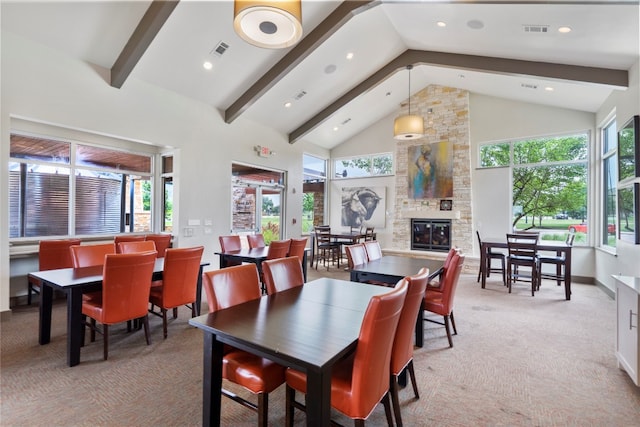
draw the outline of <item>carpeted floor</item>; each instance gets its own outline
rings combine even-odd
[[[406,426],[640,426],[640,391],[617,365],[615,357],[615,302],[594,286],[575,284],[571,301],[565,301],[563,288],[546,281],[534,298],[525,284],[517,286],[512,294],[492,277],[483,291],[472,275],[463,275],[458,289],[455,312],[459,335],[454,336],[454,347],[449,349],[443,327],[426,323],[425,348],[415,350],[414,362],[421,396],[418,401],[413,400],[410,388],[401,392],[403,417]],[[66,367],[66,307],[61,300],[54,307],[51,344],[40,346],[37,341],[38,306],[15,308],[11,320],[1,323],[0,424],[4,426],[143,426],[201,425],[202,332],[187,325],[189,310],[181,308],[179,318],[169,324],[169,338],[163,341],[161,319],[151,318],[153,344],[146,347],[142,331],[127,334],[124,326],[113,328],[109,361],[102,361],[102,343],[100,338],[82,349],[81,364],[72,368]],[[223,397],[223,426],[253,426],[258,422],[254,413]],[[270,425],[284,425],[284,385],[270,395]],[[380,404],[366,424],[372,426],[386,426],[383,409]],[[348,279],[345,271],[310,270],[310,280],[323,274]],[[296,410],[296,425],[305,425],[305,415]],[[334,418],[343,425],[351,425],[351,421],[336,413]],[[226,383],[241,395],[250,395]]]

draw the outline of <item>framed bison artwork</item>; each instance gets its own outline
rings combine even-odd
[[[386,187],[342,187],[342,214],[341,225],[345,227],[352,227],[354,228],[367,227],[385,228],[385,197]]]

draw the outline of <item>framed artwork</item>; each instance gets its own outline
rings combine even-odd
[[[440,210],[443,211],[451,211],[452,209],[452,200],[448,199],[444,199],[446,200],[440,200]]]
[[[621,182],[635,178],[640,176],[640,162],[638,158],[640,154],[640,116],[636,115],[626,122],[618,131],[618,181]]]
[[[640,244],[640,183],[635,182],[631,185],[623,187],[618,189],[618,235],[619,239],[636,244]]]
[[[359,228],[368,226],[369,227],[384,228],[386,215],[385,212],[385,205],[386,187],[342,187],[342,206],[341,225],[345,227],[350,227]]]
[[[453,197],[453,144],[446,142],[441,142],[424,145],[408,147],[408,197],[415,199],[440,199]]]

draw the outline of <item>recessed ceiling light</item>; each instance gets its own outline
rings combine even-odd
[[[206,60],[203,64],[203,67],[207,70],[211,70],[213,68],[213,64],[211,62],[207,61]]]
[[[284,107],[286,108],[290,108],[292,104],[289,100],[288,102],[285,102]]]
[[[466,76],[463,74],[458,74],[458,77],[462,79],[464,79]]]
[[[572,31],[573,30],[569,27],[567,26],[563,26],[558,28],[558,32],[563,33],[568,33]]]
[[[446,25],[446,22],[442,21],[439,21],[435,24],[439,27],[446,27],[447,23]]]
[[[324,70],[325,73],[327,74],[331,74],[335,72],[337,68],[337,66],[333,64],[329,64],[331,65],[326,66]]]
[[[346,59],[349,60],[353,59],[354,55],[354,53],[353,52],[349,52],[348,54],[347,52]]]
[[[482,21],[478,20],[471,20],[467,22],[467,26],[472,29],[481,29],[484,27],[484,23]]]
[[[554,88],[549,86],[548,86],[544,88],[545,91],[552,92],[554,91]]]
[[[339,129],[338,126],[334,126],[333,130],[336,131],[340,130]]]

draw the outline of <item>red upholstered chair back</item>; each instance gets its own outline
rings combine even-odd
[[[344,413],[352,418],[366,418],[389,390],[389,371],[392,345],[408,287],[406,282],[398,284],[391,292],[372,297],[365,313],[360,331],[357,348],[355,353],[352,373],[350,410]]]
[[[105,256],[108,254],[116,254],[115,243],[105,243],[107,244],[87,245],[75,245],[70,247],[73,266],[75,268],[86,267],[100,265],[104,265],[105,261]]]
[[[407,281],[408,289],[405,299],[394,340],[391,358],[391,373],[395,375],[399,375],[413,357],[413,339],[416,321],[426,289],[429,278],[429,269],[423,268],[415,275],[409,276],[401,280]]]
[[[444,276],[442,290],[442,313],[437,313],[443,315],[451,313],[455,294],[465,257],[457,253],[453,255],[453,256],[449,267]]]
[[[273,259],[282,258],[286,257],[289,252],[290,245],[291,241],[290,239],[286,240],[278,241],[273,241],[268,245],[269,249],[267,255],[267,259]]]
[[[172,236],[169,234],[148,234],[144,237],[146,241],[154,241],[156,249],[158,258],[161,258],[165,256],[165,251],[170,247],[171,243]]]
[[[229,235],[227,236],[219,236],[219,241],[221,248],[222,252],[234,251],[242,249],[241,239],[239,235]]]
[[[121,236],[116,236],[114,237],[114,241],[116,249],[116,253],[120,253],[119,250],[119,243],[124,242],[129,242],[144,241],[146,236],[142,235],[119,235]]]
[[[301,263],[304,258],[304,254],[306,247],[307,242],[307,238],[305,237],[303,238],[297,238],[299,239],[292,238],[287,256],[290,257],[294,257],[294,256],[299,258]]]
[[[262,263],[263,272],[266,289],[269,295],[304,284],[304,279],[302,267],[297,257],[288,257],[269,260],[267,260]]]
[[[102,301],[102,318],[95,319],[104,324],[113,324],[146,316],[148,312],[148,301],[153,271],[156,258],[156,251],[131,254],[106,254],[103,270]]]
[[[166,250],[162,282],[162,302],[165,307],[177,307],[183,305],[194,303],[196,299],[197,283],[201,260],[204,249],[203,246],[188,248],[171,248]]]
[[[132,241],[128,242],[120,242],[118,245],[119,250],[118,253],[136,253],[141,252],[156,251],[155,242],[151,241]]]
[[[382,258],[382,251],[379,243],[376,239],[372,241],[365,241],[364,243],[367,254],[368,260],[371,261]]]
[[[39,246],[39,271],[49,270],[63,268],[69,268],[73,267],[73,261],[69,247],[75,245],[81,245],[81,239],[66,239],[64,240],[48,240],[40,241]]]
[[[368,260],[367,255],[365,247],[363,243],[345,246],[345,251],[347,255],[349,269],[353,269],[355,265],[365,264]]]
[[[213,312],[239,304],[250,300],[260,298],[262,294],[259,281],[258,272],[256,265],[252,263],[242,265],[229,267],[218,270],[210,271],[204,273],[204,279],[203,283],[209,307],[209,312]]]
[[[248,243],[250,249],[257,248],[261,248],[266,246],[265,239],[264,241],[264,236],[261,234],[256,234],[252,235],[247,235],[247,239]]]

